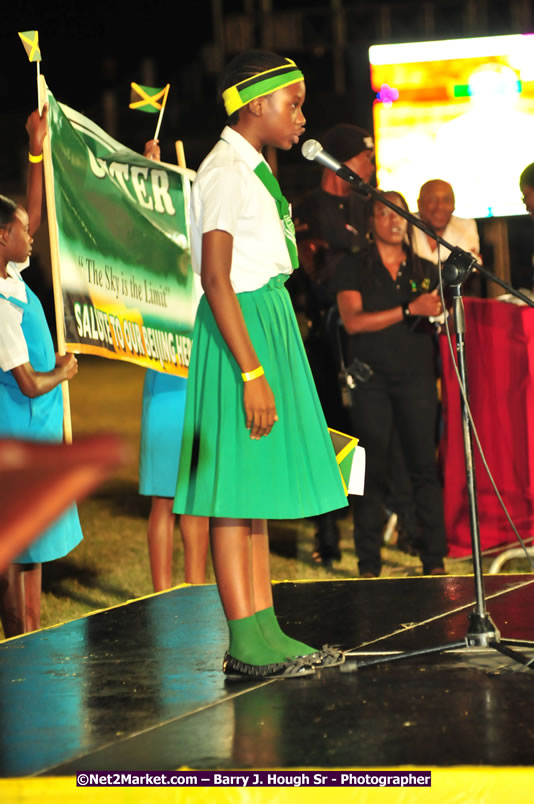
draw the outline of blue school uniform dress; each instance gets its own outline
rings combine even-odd
[[[145,375],[143,391],[139,471],[139,491],[141,495],[173,498],[175,494],[179,460],[182,441],[187,379],[173,375],[166,374],[148,369]]]
[[[274,195],[268,188],[273,176],[263,157],[236,130],[225,127],[221,139],[201,165],[192,188],[191,211],[192,268],[200,275],[202,234],[219,229],[233,236],[231,280],[253,345],[273,393],[279,419],[268,436],[253,441],[245,425],[241,371],[220,333],[205,295],[201,299],[196,316],[189,373],[183,438],[174,508],[175,513],[235,518],[289,519],[313,516],[347,505],[338,466],[285,283],[293,269],[283,219]]]
[[[0,370],[0,436],[45,442],[61,442],[63,438],[63,400],[60,386],[36,398],[27,397],[21,391],[10,370]],[[28,359],[35,371],[46,372],[54,370],[56,360],[53,343],[41,303],[37,297],[25,283],[14,264],[9,264],[8,269],[8,279],[12,282],[20,281],[25,291],[13,295],[3,292],[4,288],[0,284],[0,298],[22,312],[22,318],[19,325],[27,348]],[[83,538],[76,505],[73,505],[22,553],[14,559],[14,563],[34,563],[54,560],[68,554]],[[0,329],[7,328],[17,330],[15,337],[21,345],[22,340],[17,329],[17,318],[9,307],[2,303],[0,314]],[[16,360],[12,367],[22,364]]]

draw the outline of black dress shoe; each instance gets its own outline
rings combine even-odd
[[[294,678],[312,675],[315,673],[315,666],[307,656],[289,659],[285,662],[263,665],[253,665],[242,662],[225,653],[223,664],[223,671],[227,680],[257,680],[259,681],[272,678]]]
[[[345,662],[345,655],[343,651],[330,645],[324,644],[322,649],[310,654],[298,657],[312,663],[314,667],[318,669],[322,668],[338,666]]]

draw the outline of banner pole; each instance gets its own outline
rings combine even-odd
[[[45,183],[45,192],[47,211],[49,233],[52,274],[58,353],[62,355],[66,355],[64,323],[64,313],[63,298],[60,275],[58,234],[54,191],[50,131],[50,125],[48,125],[48,133],[43,142],[43,163]],[[64,423],[64,441],[68,444],[72,443],[72,428],[68,380],[61,383],[63,397]],[[40,75],[40,94],[43,99],[46,95],[46,83],[44,75]]]
[[[43,105],[43,97],[41,83],[40,63],[38,60],[36,63],[37,87],[38,105],[39,115],[42,115]]]
[[[170,84],[167,84],[165,88],[165,93],[162,101],[162,105],[160,111],[154,137],[154,140],[157,140],[158,138],[163,116],[167,100],[168,93],[170,88]]]
[[[175,146],[177,158],[177,162],[178,166],[182,168],[187,168],[186,164],[184,148],[182,140],[175,140]]]

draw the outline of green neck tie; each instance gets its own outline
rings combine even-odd
[[[296,242],[295,228],[289,212],[289,203],[282,193],[280,186],[276,178],[272,173],[265,162],[261,162],[255,169],[254,172],[274,199],[276,204],[279,216],[283,224],[286,243],[291,262],[292,268],[299,268],[299,263]]]

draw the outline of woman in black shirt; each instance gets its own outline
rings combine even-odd
[[[360,575],[369,577],[380,574],[381,563],[380,552],[383,522],[383,502],[386,489],[389,448],[393,427],[398,430],[403,454],[413,487],[419,530],[418,546],[423,564],[424,574],[444,574],[443,557],[446,552],[442,494],[435,458],[435,434],[438,401],[437,396],[433,338],[430,332],[420,325],[422,319],[441,314],[442,308],[436,287],[438,278],[436,266],[415,256],[406,242],[409,227],[404,218],[375,200],[370,221],[374,243],[366,252],[344,260],[336,275],[335,287],[340,315],[347,333],[347,365],[356,357],[373,368],[372,378],[354,388],[351,412],[352,426],[367,454],[365,495],[360,498],[353,498],[356,546]],[[407,209],[406,201],[397,193],[388,192],[384,196]]]

